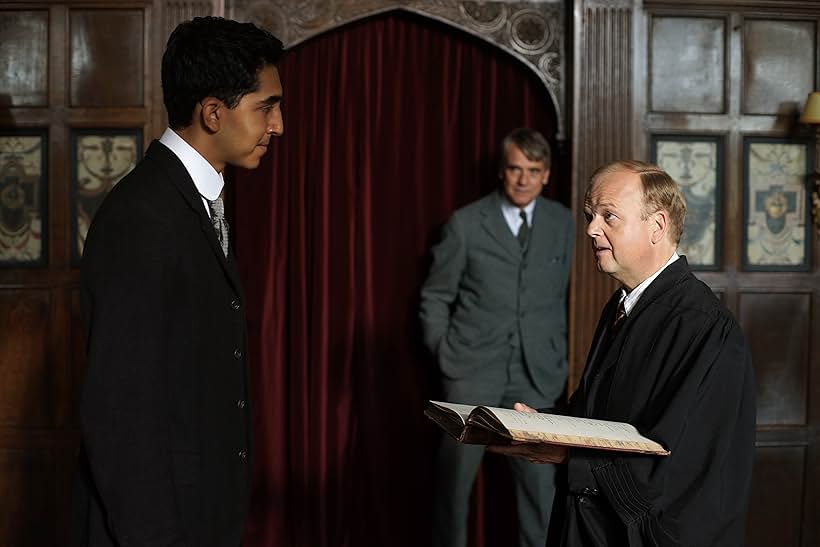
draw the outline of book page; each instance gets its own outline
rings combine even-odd
[[[489,431],[483,430],[476,430],[476,428],[466,426],[466,422],[470,411],[476,407],[471,406],[430,401],[425,411],[425,415],[436,423],[456,440],[460,442],[483,444],[491,443],[492,439]]]
[[[462,424],[465,424],[472,410],[476,408],[476,406],[445,402],[435,401],[430,400],[430,403],[435,406],[442,408],[451,410],[461,418]]]
[[[539,431],[552,434],[597,437],[625,440],[633,440],[640,435],[634,427],[626,423],[614,422],[567,416],[539,413],[526,413],[508,409],[493,409],[493,412],[505,427],[512,430]]]
[[[511,439],[528,442],[543,442],[573,446],[663,454],[670,453],[659,444],[641,435],[634,426],[625,423],[542,413],[526,413],[508,409],[481,407],[474,414],[474,419],[481,415],[482,419],[476,421],[490,426],[493,421],[501,424],[509,432]]]
[[[626,423],[543,413],[528,413],[493,407],[467,405],[435,401],[431,401],[424,413],[457,440],[461,442],[483,444],[507,444],[511,441],[553,444],[607,450],[664,455],[671,453],[660,444],[641,435],[635,427]]]

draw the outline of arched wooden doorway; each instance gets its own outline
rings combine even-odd
[[[268,29],[290,48],[312,37],[359,19],[393,10],[404,10],[437,20],[480,38],[517,58],[538,76],[548,92],[558,116],[558,140],[567,139],[565,3],[561,1],[504,3],[448,0],[369,0],[357,2],[314,0],[289,1],[285,0],[225,0],[225,15],[234,19],[251,21]]]

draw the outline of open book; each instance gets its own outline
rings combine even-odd
[[[663,455],[670,454],[660,444],[643,436],[631,425],[625,423],[542,413],[527,413],[509,409],[431,401],[424,413],[459,442],[470,444],[487,444],[506,445],[513,441],[562,445],[618,451]]]

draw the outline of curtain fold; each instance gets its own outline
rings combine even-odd
[[[557,122],[548,94],[538,79],[515,59],[469,35],[412,14],[392,11],[324,34],[294,48],[281,62],[285,131],[256,171],[237,170],[231,185],[235,242],[247,298],[252,370],[254,492],[244,546],[253,547],[423,546],[429,543],[432,455],[439,437],[436,428],[422,416],[426,400],[437,395],[436,362],[423,350],[417,314],[419,289],[429,266],[429,248],[449,214],[497,186],[498,141],[512,128],[527,125],[553,138]],[[476,513],[472,546],[510,545],[514,531],[500,530],[497,544],[477,516],[511,513],[511,495]],[[569,181],[560,178],[567,162],[556,156],[547,195],[568,195]],[[474,499],[476,510],[483,506],[491,480],[481,480]]]

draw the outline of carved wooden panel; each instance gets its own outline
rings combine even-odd
[[[557,0],[543,0],[512,2],[483,2],[451,0],[342,0],[331,2],[324,0],[225,0],[225,11],[228,17],[239,20],[249,20],[269,30],[290,47],[309,38],[350,22],[394,9],[406,10],[444,22],[496,45],[519,59],[540,78],[552,98],[558,117],[558,139],[563,141],[567,137],[565,88],[566,84],[564,20],[564,2]]]
[[[815,89],[815,80],[817,68],[816,22],[807,20],[798,21],[749,19],[744,22],[743,59],[743,112],[751,114],[782,114],[791,115],[801,108],[808,94]]]
[[[753,293],[740,293],[738,318],[751,347],[758,389],[757,398],[757,420],[759,425],[790,424],[804,424],[806,420],[806,387],[808,383],[808,352],[811,294]]]
[[[77,9],[70,12],[70,102],[72,106],[139,106],[143,105],[144,69],[144,29],[143,10],[97,9],[81,10]]]
[[[800,534],[802,516],[805,448],[801,446],[785,446],[783,447],[759,447],[756,451],[756,457],[749,509],[749,514],[760,518],[749,518],[747,523],[746,546],[751,547],[797,547],[801,545]]]
[[[0,106],[43,106],[48,103],[48,12],[44,10],[36,11],[0,11]]]
[[[26,449],[0,449],[0,497],[3,501],[3,506],[0,512],[0,545],[19,547],[40,547],[55,544],[55,531],[53,515],[55,514],[54,459],[50,450]]]
[[[725,111],[725,31],[726,23],[724,18],[655,16],[651,19],[650,58],[650,109],[654,111],[705,113],[721,113]]]
[[[50,295],[46,289],[0,289],[0,426],[34,427],[51,425],[53,421],[53,380],[49,367],[49,354],[58,349],[50,347]]]

